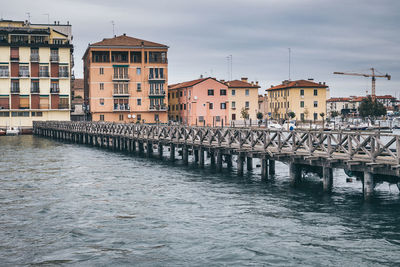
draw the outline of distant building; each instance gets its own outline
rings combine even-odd
[[[201,78],[199,79],[180,83],[169,86],[168,96],[169,110],[168,115],[170,121],[178,122],[187,125],[204,125],[208,126],[225,124],[223,125],[229,125],[229,112],[228,89],[228,85],[213,78]]]
[[[295,112],[295,120],[322,120],[319,114],[322,113],[326,113],[326,100],[329,93],[329,87],[323,83],[315,83],[312,78],[311,80],[283,81],[281,85],[273,86],[267,89],[269,105],[268,107],[271,113],[271,119],[289,119],[288,112]]]
[[[245,118],[242,117],[242,110],[246,110],[248,114],[248,119],[252,119],[254,122],[257,118],[256,115],[258,111],[258,91],[259,87],[258,82],[254,83],[253,82],[249,83],[247,78],[241,78],[241,80],[236,80],[224,82],[228,87],[228,100],[230,105],[229,114],[229,119],[233,122],[239,121],[243,121]]]
[[[73,51],[71,31],[71,24],[32,24],[27,21],[0,20],[0,127],[11,126],[18,126],[31,128],[33,120],[70,120],[70,101],[71,81],[73,62]]]
[[[168,46],[123,35],[112,38],[107,38],[89,45],[83,57],[84,65],[84,78],[85,104],[89,113],[89,119],[96,121],[131,122],[143,122],[148,123],[167,122],[167,101],[166,97],[168,77],[168,63],[167,56]]]
[[[268,98],[266,94],[264,95],[258,95],[258,111],[262,113],[263,115],[263,119],[268,118],[268,111],[269,113],[268,105],[269,107]]]
[[[72,81],[71,96],[71,120],[74,121],[81,121],[85,120],[84,101],[84,80],[82,79],[76,79]]]

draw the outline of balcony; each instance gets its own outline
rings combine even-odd
[[[31,87],[31,88],[30,92],[36,94],[40,93],[40,91],[39,87]]]
[[[51,87],[50,89],[50,93],[54,94],[58,94],[59,92],[59,87]]]
[[[114,96],[129,96],[129,89],[127,88],[114,88],[113,95]]]
[[[150,91],[149,93],[149,97],[165,97],[165,91],[155,90],[154,91]]]
[[[39,62],[40,59],[38,54],[32,54],[30,57],[30,61],[33,62]]]
[[[164,75],[160,76],[153,75],[149,75],[149,81],[165,81],[165,79],[166,79]]]
[[[10,61],[13,62],[18,62],[19,60],[19,55],[11,55],[10,57]]]
[[[7,70],[2,70],[4,71],[0,71],[0,78],[8,78],[9,76],[9,71]]]
[[[58,107],[58,109],[69,109],[69,104],[59,104]]]
[[[114,111],[129,111],[130,109],[130,108],[129,104],[114,104]]]
[[[149,110],[150,111],[165,111],[167,110],[167,106],[164,104],[160,105],[150,105]]]
[[[125,81],[129,80],[129,75],[127,74],[114,74],[113,76],[113,80],[120,80],[118,81],[125,80]]]
[[[12,86],[11,89],[11,94],[19,94],[20,92],[20,90],[19,85],[17,86]]]
[[[59,77],[62,78],[68,78],[69,77],[69,73],[67,72],[59,72]]]
[[[27,78],[30,77],[29,72],[30,71],[19,71],[19,77],[23,78]]]
[[[49,72],[47,71],[39,71],[39,77],[44,78],[48,78],[49,76]]]
[[[50,62],[59,62],[59,55],[53,55],[55,54],[51,55],[50,56]]]

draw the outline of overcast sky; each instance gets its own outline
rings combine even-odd
[[[291,80],[313,78],[317,81],[325,82],[329,85],[332,96],[362,95],[371,90],[371,78],[352,76],[332,75],[334,71],[347,71],[369,73],[369,68],[374,67],[383,74],[388,73],[392,75],[391,81],[381,78],[377,78],[377,94],[393,94],[400,98],[400,1],[396,0],[205,0],[198,1],[180,0],[139,0],[114,1],[106,0],[66,0],[20,1],[2,1],[0,13],[3,19],[23,20],[28,18],[26,12],[30,12],[31,23],[47,23],[46,13],[50,14],[50,21],[71,22],[75,49],[75,77],[82,77],[82,56],[88,44],[113,36],[113,30],[111,21],[115,21],[115,34],[119,35],[125,33],[130,36],[169,45],[169,82],[174,83],[198,78],[201,74],[222,79],[228,79],[228,67],[227,56],[232,55],[232,75],[234,80],[243,77],[259,81],[263,89],[280,83],[289,77],[288,48],[291,48]]]

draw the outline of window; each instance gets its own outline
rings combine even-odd
[[[250,108],[249,101],[246,101],[245,104],[245,108],[248,109]]]
[[[316,89],[314,89],[314,96],[317,96],[318,94],[318,90]]]
[[[213,103],[209,103],[209,109],[213,109]]]
[[[154,119],[157,123],[159,120],[159,114],[155,114],[154,117]]]
[[[314,101],[314,107],[318,107],[318,101]]]
[[[119,114],[119,121],[123,121],[124,119],[124,115],[123,114]]]
[[[304,89],[301,89],[300,91],[300,95],[303,96],[304,96]]]
[[[226,93],[226,90],[224,89],[220,89],[220,95],[223,96],[224,95],[225,97]]]
[[[104,69],[102,66],[99,70],[100,75],[103,75],[104,73]],[[104,119],[104,114],[103,117]],[[101,116],[101,115],[100,114],[100,116]]]
[[[49,77],[49,66],[47,65],[40,65],[39,68],[39,77]]]
[[[312,114],[314,115],[314,120],[318,120],[318,114],[316,113]]]
[[[235,97],[236,92],[233,88],[231,92],[233,97],[234,95]]]
[[[180,110],[183,110],[183,104],[180,104],[179,107]]]
[[[304,101],[300,101],[300,107],[303,108],[304,108]]]
[[[186,110],[186,104],[184,104],[184,110]]]
[[[104,83],[100,83],[100,90],[104,90]]]
[[[137,83],[137,91],[141,91],[141,83]]]
[[[20,63],[19,68],[19,77],[29,77],[29,65],[21,65]]]
[[[61,77],[65,78],[69,77],[68,66],[66,65],[60,65],[59,68],[59,77]]]
[[[216,122],[220,122],[221,120],[220,116],[216,116],[216,118],[215,116]]]
[[[199,116],[199,122],[203,122],[204,120],[204,116]]]
[[[182,97],[183,93],[182,95],[182,91],[179,91],[179,96]]]
[[[304,120],[305,119],[304,114],[305,113],[301,113],[300,116],[301,120]]]
[[[232,114],[232,120],[236,120],[236,114]]]
[[[42,112],[31,112],[31,116],[34,117],[42,117],[43,116]]]
[[[137,114],[137,121],[141,121],[141,114]]]
[[[139,75],[141,74],[141,68],[137,68],[136,70],[136,74]]]
[[[110,56],[109,51],[93,51],[92,54],[92,61],[95,62],[110,62]]]
[[[0,117],[9,117],[10,113],[8,112],[0,112]]]
[[[100,116],[100,121],[104,121],[104,115],[102,113]]]
[[[214,90],[212,89],[208,89],[208,94],[209,96],[213,96],[214,94]]]
[[[9,75],[9,70],[8,65],[4,66],[5,65],[1,66],[0,67],[0,77],[8,77]]]
[[[226,109],[226,103],[220,103],[220,109]]]
[[[235,101],[232,101],[232,107],[233,109],[236,108],[236,105]]]
[[[137,105],[140,106],[141,104],[141,99],[139,99],[141,98],[137,99]]]
[[[101,103],[99,104],[103,106],[104,104],[104,98],[100,98],[99,102]]]
[[[245,91],[245,95],[248,96],[249,96],[249,89],[246,89]]]

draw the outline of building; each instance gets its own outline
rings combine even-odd
[[[269,109],[268,108],[269,105],[268,100],[267,94],[263,95],[258,95],[258,111],[262,113],[263,114],[263,118],[268,118]]]
[[[271,88],[267,89],[269,102],[269,107],[271,114],[271,118],[278,120],[289,119],[289,113],[294,111],[296,120],[322,120],[319,114],[322,113],[326,114],[326,100],[329,93],[328,86],[323,83],[315,83],[312,78],[308,80],[283,81],[281,85],[275,86],[271,86]]]
[[[228,87],[228,99],[230,106],[229,113],[229,117],[231,121],[236,123],[248,119],[255,121],[257,120],[258,104],[258,90],[261,86],[258,86],[258,82],[254,83],[248,83],[248,78],[241,78],[241,80],[236,80],[224,82]],[[247,113],[248,117],[243,119],[242,112],[244,109]]]
[[[82,79],[74,79],[72,83],[71,92],[71,120],[74,121],[84,121],[85,119],[84,104],[84,80]]]
[[[31,128],[33,120],[70,120],[71,69],[73,68],[73,47],[71,43],[71,24],[32,24],[27,21],[0,20],[0,127],[13,126],[19,126],[23,128]]]
[[[204,125],[208,126],[219,125],[229,125],[229,113],[228,86],[224,83],[210,77],[208,78],[203,78],[172,85],[169,86],[168,99],[169,120],[181,123],[187,125]]]
[[[167,54],[168,46],[123,35],[107,39],[89,45],[83,57],[84,65],[84,78],[85,104],[89,113],[89,119],[95,121],[138,122],[152,123],[159,122],[167,122],[167,101],[166,97],[168,77],[168,65]]]

